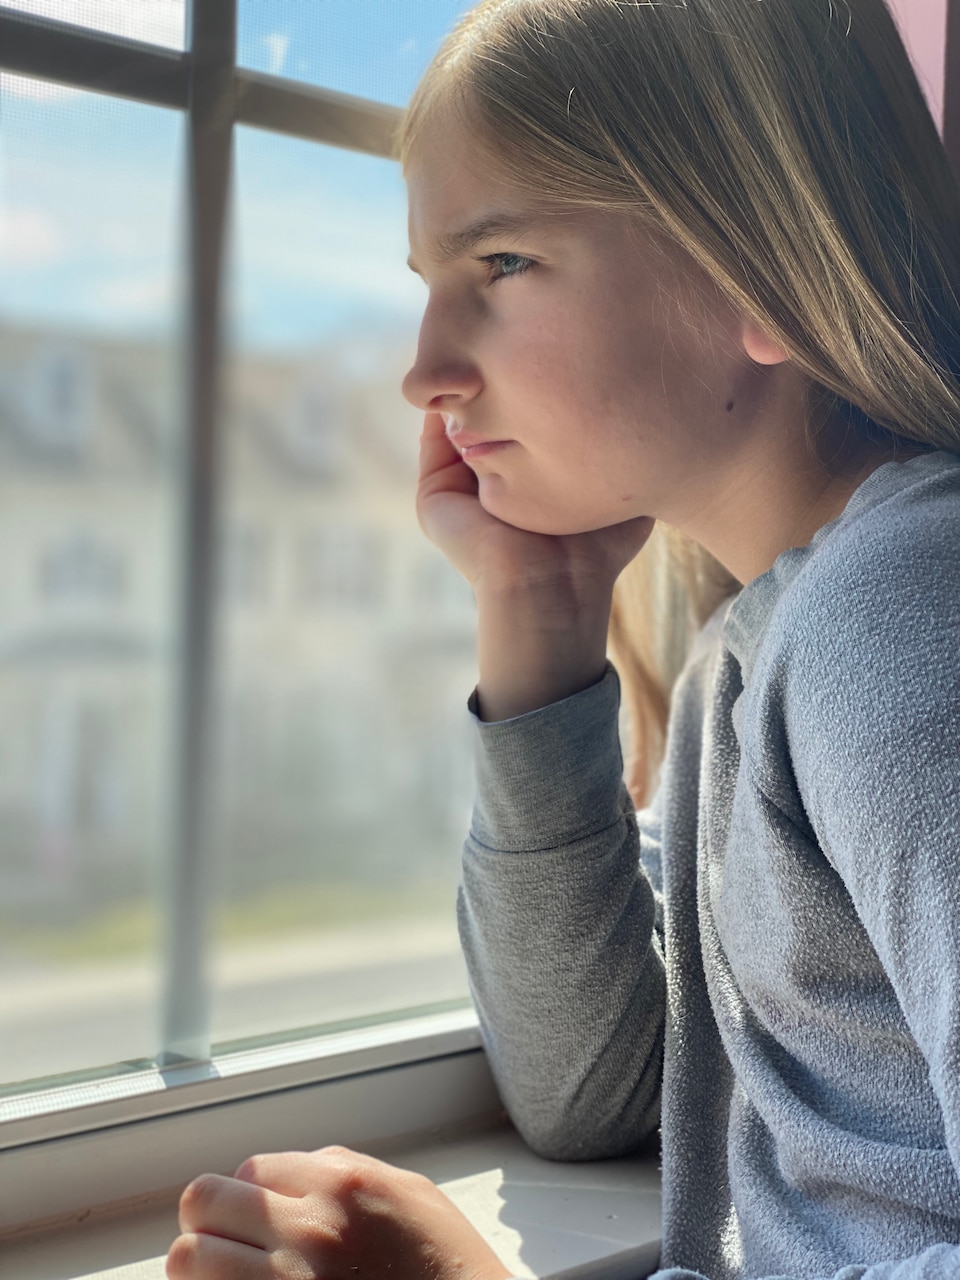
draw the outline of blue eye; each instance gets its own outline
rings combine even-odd
[[[532,260],[521,255],[513,253],[499,253],[486,256],[480,259],[487,269],[488,275],[488,280],[492,283],[502,279],[522,274],[535,264]]]

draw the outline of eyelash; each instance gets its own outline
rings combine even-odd
[[[504,279],[515,277],[523,274],[535,265],[532,260],[516,253],[505,252],[488,255],[479,259],[487,271],[488,283],[492,284]],[[522,264],[511,271],[503,271],[503,264],[508,261]]]

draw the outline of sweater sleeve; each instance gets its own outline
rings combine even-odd
[[[478,791],[470,834],[465,845],[459,916],[461,938],[486,1049],[505,1106],[527,1143],[540,1154],[555,1159],[590,1159],[623,1154],[636,1148],[658,1123],[663,1049],[665,980],[654,889],[640,865],[640,831],[623,779],[617,720],[619,681],[609,665],[604,678],[591,688],[551,706],[504,722],[484,723],[476,719]],[[658,820],[651,810],[643,837],[654,863],[659,850]]]
[[[869,1265],[853,1264],[844,1267],[832,1276],[815,1278],[815,1280],[955,1280],[960,1272],[960,1248],[946,1244],[934,1246],[912,1257]],[[680,1268],[671,1268],[654,1273],[648,1280],[709,1280],[700,1273]],[[765,1278],[765,1280],[796,1280],[793,1277],[779,1275]]]

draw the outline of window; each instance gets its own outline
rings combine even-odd
[[[323,1088],[338,1140],[382,1137],[465,1112],[456,1088],[493,1107],[452,924],[455,863],[472,789],[461,707],[474,675],[471,593],[415,530],[411,500],[417,421],[396,392],[411,351],[420,299],[405,259],[402,187],[389,150],[397,114],[439,37],[469,3],[465,0],[0,0],[0,1133],[4,1178],[0,1226],[177,1182],[193,1174],[198,1142],[215,1164],[267,1142],[295,1142],[306,1097]],[[947,8],[922,25],[907,0],[892,0],[936,105]]]
[[[0,890],[0,1093],[2,1146],[187,1107],[199,1080],[219,1089],[245,1052],[322,1056],[348,1026],[386,1027],[452,1010],[455,1045],[476,1045],[453,917],[457,853],[470,803],[470,768],[461,708],[473,680],[472,599],[454,573],[424,545],[412,511],[418,417],[399,397],[420,310],[419,285],[406,269],[403,183],[389,150],[396,115],[440,35],[467,3],[370,0],[323,6],[272,0],[193,1],[147,0],[18,0],[0,5]],[[390,1060],[424,1056],[422,1036]],[[423,623],[429,602],[437,601],[437,625]]]

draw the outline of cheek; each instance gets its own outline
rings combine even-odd
[[[513,385],[529,385],[531,389],[542,390],[545,386],[568,383],[571,358],[576,356],[577,346],[570,328],[552,319],[546,320],[538,312],[528,317],[521,314],[501,336],[501,367]]]

